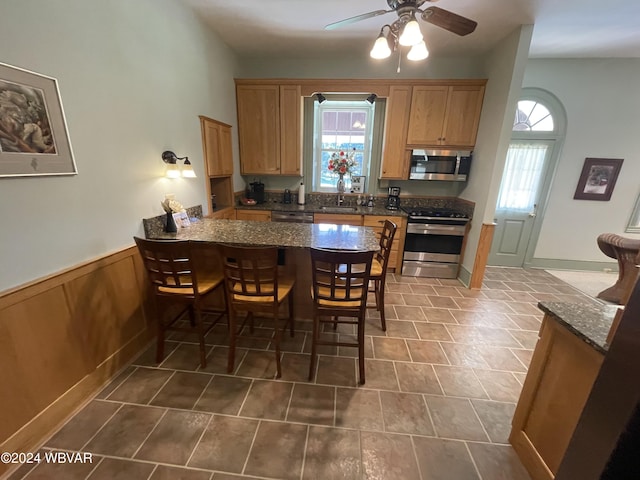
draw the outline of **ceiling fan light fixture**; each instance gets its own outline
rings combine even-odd
[[[420,27],[416,19],[414,14],[412,14],[411,19],[405,26],[399,38],[400,45],[405,46],[413,46],[419,44],[423,40],[423,36],[421,32]]]
[[[424,41],[422,41],[417,44],[413,46],[407,55],[407,59],[413,61],[417,61],[426,59],[429,55],[428,50]]]
[[[384,34],[384,26],[376,40],[372,49],[370,52],[370,56],[375,59],[381,59],[388,58],[391,54],[391,50],[389,46],[388,38]]]

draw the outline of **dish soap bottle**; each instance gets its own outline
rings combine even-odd
[[[303,182],[301,182],[299,187],[298,194],[297,202],[300,206],[305,204],[305,187]]]

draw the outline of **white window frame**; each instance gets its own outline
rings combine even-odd
[[[371,156],[375,117],[375,105],[364,101],[344,100],[328,100],[320,104],[315,100],[314,105],[313,148],[313,191],[317,192],[336,193],[336,188],[335,184],[328,186],[321,186],[321,182],[323,170],[321,161],[323,152],[335,152],[335,149],[327,149],[323,148],[322,139],[322,114],[326,111],[365,111],[367,118],[363,132],[364,140],[362,150],[356,150],[357,154],[362,154],[362,167],[361,175],[368,177],[370,171],[371,161]],[[348,192],[351,185],[351,180],[349,176],[345,176],[345,183]],[[336,183],[338,179],[336,175],[335,179]]]
[[[636,200],[633,210],[626,228],[624,232],[631,233],[640,233],[640,193]]]

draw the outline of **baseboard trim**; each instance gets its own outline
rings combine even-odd
[[[77,383],[23,426],[4,442],[0,446],[0,451],[17,452],[23,452],[34,451],[45,441],[73,414],[99,391],[114,376],[134,359],[135,355],[148,345],[153,335],[151,329],[145,329],[140,332],[118,350],[105,360],[92,372]],[[0,465],[0,475],[4,474],[2,465]]]
[[[585,261],[541,258],[533,258],[531,261],[524,265],[525,268],[537,268],[557,270],[593,271],[600,272],[606,271],[617,272],[618,270],[618,266],[617,262],[603,262]]]

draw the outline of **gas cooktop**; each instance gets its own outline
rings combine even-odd
[[[453,218],[461,218],[465,219],[469,217],[461,212],[453,209],[443,208],[415,207],[401,207],[401,209],[407,213],[411,217],[430,217]]]

